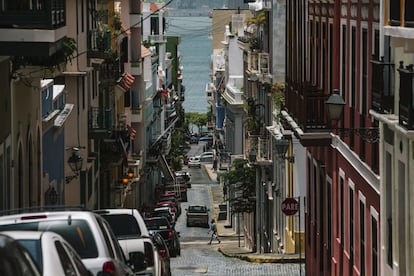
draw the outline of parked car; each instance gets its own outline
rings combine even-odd
[[[187,186],[187,188],[191,188],[191,174],[187,171],[182,170],[180,171],[176,171],[175,174],[177,177],[182,177],[184,179]]]
[[[168,247],[161,235],[155,232],[151,234],[154,245],[158,253],[161,260],[162,260],[161,264],[162,263],[161,267],[162,267],[161,275],[166,276],[171,276],[171,264],[170,260],[171,258]]]
[[[175,197],[184,202],[188,201],[187,196],[187,186],[185,183],[181,184],[177,183],[179,184],[168,185],[164,186],[165,192],[173,192]]]
[[[181,251],[179,237],[179,233],[175,231],[175,230],[169,222],[167,218],[163,217],[151,217],[145,219],[145,223],[150,233],[158,233],[162,236],[168,247],[170,255],[173,257],[175,257],[180,254]]]
[[[165,207],[169,207],[174,214],[175,214],[175,217],[177,220],[178,216],[178,212],[177,208],[173,202],[171,201],[160,201],[162,202],[158,202],[155,204],[155,208]]]
[[[151,217],[163,217],[167,218],[170,224],[173,225],[175,224],[175,216],[170,207],[157,207],[159,208],[154,208],[153,212],[151,213]]]
[[[191,156],[193,157],[189,157],[188,165],[187,163],[188,168],[195,167],[201,168],[201,164],[200,159],[198,156]]]
[[[204,152],[199,155],[200,161],[200,163],[213,163],[213,161],[215,157],[214,152],[210,152],[212,151],[208,152]]]
[[[69,275],[78,276],[93,275],[85,266],[80,257],[70,244],[60,235],[56,233],[48,231],[40,232],[42,231],[6,231],[2,233],[18,241],[30,254],[39,269],[40,273],[45,276],[52,275]]]
[[[180,216],[182,211],[181,208],[181,203],[177,198],[174,192],[171,194],[167,193],[160,196],[158,201],[161,202],[165,201],[169,201],[173,202],[177,209],[178,216]]]
[[[52,231],[61,235],[74,248],[81,258],[86,267],[95,275],[101,272],[119,275],[133,275],[133,272],[127,264],[122,250],[109,225],[103,217],[90,211],[77,210],[75,211],[52,210],[48,211],[28,213],[0,216],[0,231],[22,230],[27,231]]]
[[[161,275],[161,264],[153,243],[144,221],[138,210],[134,209],[103,209],[93,211],[99,214],[108,222],[118,241],[128,262],[132,265],[133,271],[137,274]],[[136,257],[141,255],[141,258]]]
[[[7,276],[11,275],[16,276],[39,276],[41,275],[35,263],[30,254],[19,242],[8,236],[0,233],[0,276]]]
[[[213,141],[213,137],[211,136],[202,136],[204,137],[200,137],[199,140],[199,141],[203,141],[204,143],[204,141],[208,142],[212,141],[211,142]]]
[[[187,227],[194,226],[202,226],[206,228],[210,227],[209,226],[209,210],[206,206],[194,205],[190,205],[186,210],[186,223]]]

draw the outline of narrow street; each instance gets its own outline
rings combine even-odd
[[[182,169],[187,170],[191,173],[192,184],[192,188],[188,190],[188,202],[182,202],[182,208],[183,212],[176,224],[176,230],[181,234],[181,256],[171,259],[171,263],[172,275],[180,276],[201,275],[207,275],[222,276],[235,275],[239,276],[244,275],[287,275],[285,276],[300,275],[298,264],[252,263],[235,258],[226,257],[217,250],[221,246],[225,246],[231,244],[236,246],[239,240],[235,237],[221,237],[221,245],[214,241],[212,245],[207,245],[210,238],[208,232],[208,228],[198,227],[186,227],[186,219],[185,210],[190,204],[197,205],[206,205],[210,210],[210,220],[212,217],[211,187],[219,184],[210,180],[204,167],[188,169],[185,165]],[[201,154],[203,147],[203,142],[198,144],[194,144],[188,154],[192,155]]]

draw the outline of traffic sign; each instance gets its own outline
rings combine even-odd
[[[288,216],[291,216],[297,213],[299,209],[299,205],[298,201],[294,198],[286,198],[282,203],[281,205],[281,209],[284,214]]]

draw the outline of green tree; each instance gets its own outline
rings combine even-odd
[[[200,132],[200,130],[201,130],[204,125],[205,127],[208,121],[207,118],[207,113],[190,112],[186,112],[185,115],[185,125],[186,125],[190,128],[192,127],[190,126],[197,126]],[[190,129],[189,130],[190,132],[194,132],[193,129]]]
[[[242,159],[237,159],[233,161],[231,170],[220,175],[220,179],[224,181],[225,188],[233,192],[234,196],[229,196],[228,200],[232,209],[236,213],[248,213],[254,211],[255,207],[255,188],[256,174],[255,169],[249,166],[249,161]]]

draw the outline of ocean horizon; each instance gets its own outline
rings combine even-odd
[[[178,46],[178,51],[182,54],[183,78],[183,84],[185,88],[185,99],[183,105],[185,112],[190,112],[207,113],[209,109],[210,105],[207,101],[206,90],[205,92],[206,84],[211,82],[210,74],[211,72],[210,66],[212,49],[212,42],[210,38],[211,30],[211,19],[207,16],[187,16],[183,17],[167,17],[167,23],[168,25],[166,34],[180,36],[182,41]]]

